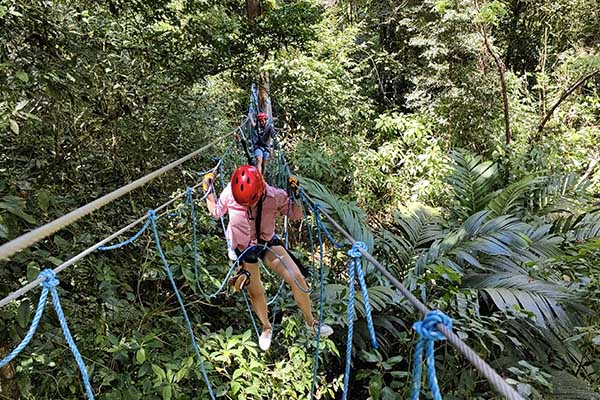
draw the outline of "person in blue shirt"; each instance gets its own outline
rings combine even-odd
[[[251,137],[252,143],[254,150],[254,154],[256,158],[256,167],[263,175],[265,172],[267,163],[271,156],[272,150],[272,140],[275,136],[275,131],[272,125],[268,121],[268,115],[261,111],[257,116],[257,122],[255,123],[251,117],[250,119],[253,129]]]

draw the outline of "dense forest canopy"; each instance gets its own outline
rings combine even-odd
[[[526,399],[600,399],[600,3],[595,0],[405,0],[70,0],[0,0],[0,243],[11,240],[201,147],[237,127],[247,114],[251,83],[268,87],[275,121],[290,167],[305,186],[352,233],[369,244],[369,251],[431,309],[439,309],[451,316],[461,337]],[[209,395],[151,232],[147,232],[128,247],[110,252],[95,252],[60,274],[59,292],[65,314],[86,364],[97,399],[207,399]],[[209,217],[199,195],[195,205],[198,229],[199,283],[194,272],[191,216],[183,197],[159,223],[163,247],[185,300],[217,399],[306,399],[313,379],[314,336],[307,331],[288,290],[277,304],[277,332],[270,352],[260,353],[242,295],[220,295],[207,302],[197,287],[216,289],[230,267],[220,223]],[[231,154],[224,162],[224,180],[245,158],[238,143],[229,140],[0,264],[0,297],[35,279],[40,270],[60,264],[200,180],[198,172],[211,168],[232,143]],[[410,326],[422,318],[373,267],[365,267],[379,348],[371,348],[362,295],[358,295],[350,394],[351,399],[404,399],[410,397],[412,359],[418,337]],[[36,334],[22,354],[0,371],[0,399],[84,399],[81,377],[50,305]],[[341,397],[346,343],[348,292],[347,255],[325,243],[324,321],[335,328],[334,335],[321,341],[315,398],[332,399]],[[444,399],[499,399],[493,388],[451,345],[438,343],[435,363]],[[36,290],[0,309],[0,359],[22,340],[33,317],[40,290]],[[308,264],[320,251],[309,243],[304,224],[293,224],[289,238],[296,254]],[[277,292],[279,281],[263,273],[269,299]]]

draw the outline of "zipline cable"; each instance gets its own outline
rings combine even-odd
[[[459,350],[473,365],[477,370],[481,372],[494,387],[500,393],[510,400],[524,400],[524,398],[499,375],[496,371],[462,340],[454,333],[447,329],[443,324],[439,323],[436,327],[448,340],[451,344]],[[430,314],[430,310],[420,301],[399,281],[367,251],[359,247],[360,253],[394,286],[399,290],[416,309],[424,315]],[[357,242],[341,225],[322,208],[318,209],[340,233],[353,244]],[[304,196],[314,205],[319,204],[304,192]]]
[[[240,125],[228,133],[211,142],[199,149],[159,169],[93,201],[67,214],[29,232],[1,246],[0,247],[0,260],[6,260],[18,252],[30,246],[51,235],[81,218],[106,205],[128,193],[140,187],[198,155],[226,138],[231,136],[242,126],[248,121],[247,116]]]

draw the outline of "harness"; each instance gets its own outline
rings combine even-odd
[[[253,246],[255,250],[251,249],[245,253],[240,262],[242,265],[244,262],[253,263],[258,262],[258,259],[262,259],[270,247],[277,246],[283,246],[282,242],[276,235],[271,238],[271,240],[266,241],[261,238],[261,228],[263,205],[264,195],[257,204],[257,211],[255,219],[255,227],[258,246]],[[286,251],[305,277],[309,276],[309,271],[293,253],[289,249],[285,249]],[[241,270],[242,270],[249,275],[250,273],[244,269],[243,264]],[[236,253],[242,254],[239,250],[235,249]]]

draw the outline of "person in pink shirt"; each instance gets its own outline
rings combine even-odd
[[[249,165],[240,166],[232,175],[231,180],[216,201],[214,193],[209,193],[206,198],[209,211],[215,219],[229,213],[229,222],[226,233],[231,242],[231,246],[240,257],[240,272],[237,276],[242,279],[242,285],[235,285],[247,289],[254,310],[262,324],[263,331],[259,339],[259,347],[265,351],[271,346],[272,328],[269,320],[264,288],[261,280],[258,259],[262,260],[263,264],[285,280],[292,290],[294,298],[303,315],[308,327],[316,332],[319,324],[313,317],[307,283],[298,266],[275,235],[276,217],[288,215],[292,220],[302,218],[301,206],[290,200],[285,190],[273,187],[266,183],[257,168]],[[328,336],[334,332],[331,327],[322,323],[320,329],[321,335]],[[207,176],[203,182],[205,190],[212,187],[212,176]]]

